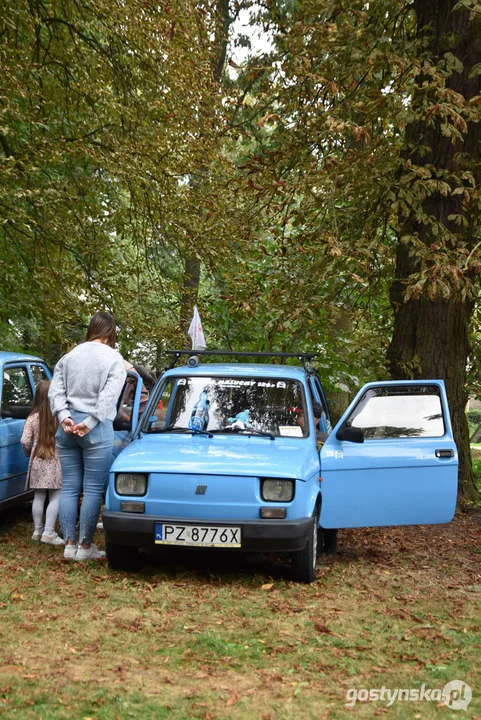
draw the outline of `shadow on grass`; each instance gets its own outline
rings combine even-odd
[[[210,582],[226,584],[233,584],[250,582],[255,583],[273,581],[291,581],[290,558],[288,554],[278,556],[274,555],[236,552],[199,550],[178,548],[174,549],[165,548],[157,552],[139,556],[139,571],[135,573],[136,577],[149,581],[157,576],[162,575],[163,579],[174,580],[191,579],[195,578],[203,582]]]
[[[130,575],[149,582],[159,579],[171,581],[193,580],[225,585],[241,583],[255,584],[273,582],[292,582],[290,553],[247,553],[242,551],[163,547],[152,551],[140,551],[138,570],[131,572],[122,570],[116,571],[121,575]],[[392,547],[378,547],[378,534],[385,533],[385,528],[378,532],[374,530],[359,529],[352,531],[341,531],[347,535],[335,556],[320,554],[317,560],[317,580],[321,580],[326,574],[337,569],[342,572],[349,566],[361,565],[376,568],[381,564],[385,568],[391,565],[398,566],[400,562],[400,554],[410,555],[409,549],[392,538]]]
[[[16,529],[19,523],[32,522],[32,515],[31,502],[27,502],[27,503],[2,510],[0,510],[0,541],[9,533]],[[32,532],[33,530],[33,521],[32,523]]]

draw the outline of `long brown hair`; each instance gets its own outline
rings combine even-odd
[[[36,390],[31,413],[38,413],[39,422],[38,423],[38,436],[35,456],[42,459],[53,459],[55,456],[55,436],[58,426],[58,422],[55,416],[51,413],[48,395],[50,384],[50,380],[43,380],[38,383]]]
[[[97,312],[92,317],[87,328],[86,341],[105,340],[107,345],[115,349],[116,337],[116,325],[113,316],[107,312]]]

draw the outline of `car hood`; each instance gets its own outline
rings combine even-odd
[[[216,435],[212,437],[197,435],[188,435],[167,434],[163,435],[145,435],[129,444],[117,457],[111,469],[115,472],[131,472],[257,476],[270,476],[306,480],[319,471],[319,456],[311,439],[277,438],[273,440],[260,437]]]

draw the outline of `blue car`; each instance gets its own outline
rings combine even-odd
[[[31,410],[36,386],[42,379],[51,379],[51,372],[45,361],[32,355],[8,352],[0,352],[1,389],[0,436],[0,510],[24,502],[33,496],[33,491],[25,491],[26,474],[28,466],[28,459],[23,451],[20,441],[25,420]]]
[[[138,549],[161,551],[165,546],[290,553],[294,579],[310,583],[316,578],[316,562],[322,529],[440,523],[447,523],[454,515],[457,492],[458,461],[444,384],[442,380],[390,381],[369,383],[362,388],[334,428],[322,384],[311,362],[312,356],[295,355],[301,364],[221,363],[203,362],[216,352],[203,352],[201,362],[189,352],[186,366],[174,364],[185,353],[178,351],[172,367],[161,376],[140,419],[138,410],[139,386],[124,406],[116,425],[128,437],[119,442],[119,453],[111,468],[103,519],[108,563],[112,569],[135,569],[139,562]],[[322,418],[314,427],[313,403],[321,404]]]

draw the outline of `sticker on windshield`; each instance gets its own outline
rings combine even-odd
[[[226,386],[231,386],[236,387],[257,385],[258,383],[254,380],[248,380],[229,378],[221,378],[218,382],[219,385]],[[259,386],[262,386],[262,383],[259,383]],[[274,387],[274,385],[271,386]]]
[[[298,426],[284,426],[278,425],[280,436],[293,437],[303,437],[302,427]]]

